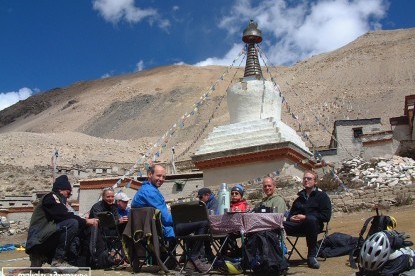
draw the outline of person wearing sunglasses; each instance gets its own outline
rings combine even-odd
[[[243,186],[241,184],[237,184],[231,189],[231,193],[230,206],[231,212],[245,212],[249,210],[249,206],[247,201],[243,197],[245,191]]]
[[[309,267],[317,270],[320,266],[317,260],[317,239],[318,233],[322,231],[324,222],[328,222],[331,217],[332,208],[330,199],[327,194],[317,187],[318,176],[316,172],[312,171],[305,171],[303,178],[303,185],[304,189],[299,192],[297,198],[293,203],[287,218],[283,223],[287,235],[305,235],[308,249],[307,262]]]
[[[218,206],[218,202],[215,196],[209,188],[200,188],[198,192],[198,196],[199,200],[205,203],[206,207],[209,211],[209,214],[216,214],[217,212]]]

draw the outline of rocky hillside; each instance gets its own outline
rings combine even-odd
[[[243,75],[243,68],[234,67],[228,71],[221,66],[197,67],[183,65],[161,67],[132,74],[91,81],[81,81],[68,87],[53,89],[20,102],[0,112],[0,190],[13,185],[17,182],[33,182],[29,174],[18,180],[15,175],[37,165],[44,166],[50,164],[51,154],[55,148],[60,150],[59,165],[68,166],[84,166],[93,161],[123,163],[134,162],[162,136],[176,124],[175,132],[166,138],[167,146],[159,159],[165,160],[170,158],[170,148],[174,145],[178,161],[188,159],[200,145],[212,128],[229,122],[226,99],[226,89]],[[298,115],[303,128],[311,133],[311,138],[319,147],[328,145],[334,120],[381,117],[385,130],[389,128],[389,118],[403,115],[404,96],[415,93],[415,28],[389,31],[379,31],[367,33],[351,43],[335,51],[315,56],[289,67],[270,68],[271,75],[279,85],[291,111]],[[182,115],[193,110],[195,104],[216,82],[215,89],[192,116],[187,118],[182,126]],[[283,112],[283,120],[298,131],[298,125],[287,112]],[[264,77],[271,78],[264,67]]]

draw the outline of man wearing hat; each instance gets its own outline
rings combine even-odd
[[[232,212],[245,212],[249,210],[249,206],[247,202],[243,197],[244,193],[244,187],[240,184],[236,184],[231,190],[230,208]]]
[[[211,190],[208,188],[200,188],[198,192],[198,197],[200,201],[204,202],[209,212],[212,212],[216,214],[218,207],[218,202]]]
[[[67,176],[63,175],[54,180],[52,191],[44,196],[40,201],[33,212],[28,232],[28,237],[26,245],[26,252],[30,257],[32,267],[41,267],[45,260],[54,267],[72,267],[72,268],[61,272],[72,273],[78,269],[72,265],[76,260],[76,253],[69,250],[75,237],[77,237],[82,229],[88,225],[98,225],[98,219],[85,219],[78,216],[68,209],[67,204],[67,199],[72,195],[72,188]]]

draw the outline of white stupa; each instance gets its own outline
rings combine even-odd
[[[263,176],[271,172],[280,171],[284,168],[285,173],[300,174],[302,169],[288,169],[290,165],[297,164],[302,160],[308,160],[311,154],[305,143],[293,129],[281,121],[281,114],[282,98],[277,86],[263,78],[255,44],[262,41],[261,31],[257,28],[257,24],[252,21],[244,31],[242,40],[249,45],[244,76],[240,81],[229,88],[227,92],[227,101],[230,117],[230,124],[214,128],[192,158],[196,166],[204,172],[204,180],[205,186],[216,185],[221,182],[234,183],[248,180]],[[302,167],[309,169],[313,165],[308,162],[300,162]]]

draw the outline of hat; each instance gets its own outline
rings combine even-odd
[[[202,188],[198,191],[198,195],[199,197],[205,194],[212,194],[211,190],[208,188]]]
[[[72,187],[68,179],[67,175],[62,175],[58,177],[54,180],[52,191],[58,192],[60,190],[68,190],[72,191]]]
[[[244,188],[241,184],[237,184],[230,190],[232,191],[236,191],[240,193],[242,197],[244,194]]]
[[[125,193],[121,192],[117,193],[115,196],[115,200],[119,200],[128,202],[130,199]]]

